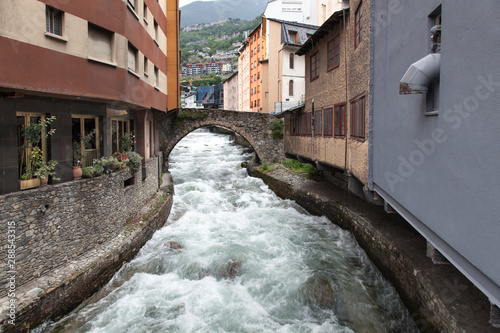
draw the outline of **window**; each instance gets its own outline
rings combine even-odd
[[[327,47],[328,55],[327,69],[329,70],[339,66],[340,60],[340,35],[337,35],[329,42]]]
[[[133,120],[123,119],[112,119],[112,129],[111,134],[112,152],[118,152],[122,150],[123,138],[125,134],[133,134]],[[134,148],[132,145],[132,151]]]
[[[114,62],[114,33],[89,22],[88,25],[88,37],[89,35],[88,46],[89,56],[91,59],[105,61],[110,62]]]
[[[154,73],[155,87],[159,87],[159,72],[157,67],[155,65],[154,68]]]
[[[290,69],[294,69],[294,54],[292,53],[290,53],[289,58],[289,67]]]
[[[351,137],[355,137],[363,139],[365,138],[365,96],[357,99],[351,102]]]
[[[323,111],[323,135],[326,136],[331,136],[332,134],[332,113],[333,111],[331,107],[327,108],[326,107]]]
[[[318,62],[318,52],[317,52],[310,56],[310,79],[311,81],[315,79],[319,76],[319,72],[318,67],[319,67]]]
[[[148,19],[148,9],[146,3],[144,3],[143,6],[143,19],[146,24],[148,24],[147,17]]]
[[[260,52],[260,43],[257,48],[257,52]]]
[[[62,30],[63,12],[54,8],[47,6],[46,7],[46,32],[54,34],[60,36],[62,36]]]
[[[72,115],[72,142],[80,142],[80,138],[88,135],[93,132],[94,134],[88,143],[81,146],[82,158],[80,162],[81,167],[85,167],[92,166],[94,160],[100,158],[99,137],[99,118],[94,116],[86,115]]]
[[[251,101],[251,108],[253,108],[253,101]]]
[[[334,133],[335,136],[345,136],[346,121],[345,104],[339,104],[341,105],[336,105],[334,108],[334,124],[335,128]]]
[[[294,89],[293,84],[293,80],[290,80],[289,83],[289,96],[293,96],[293,87]]]
[[[295,31],[289,31],[289,36],[290,42],[294,43],[298,43],[299,39],[298,37],[298,33]]]
[[[258,106],[260,106],[260,99],[258,99]]]
[[[154,37],[153,35],[154,41],[156,41],[157,43],[158,39],[158,22],[157,24],[156,20],[152,21],[154,22]]]
[[[138,50],[130,43],[128,43],[128,69],[136,73],[139,72],[138,67]]]
[[[315,111],[314,117],[315,121],[315,129],[314,134],[320,136],[321,136],[322,132],[322,110],[318,110],[320,111]]]
[[[149,63],[147,57],[144,57],[144,74],[147,78],[149,75]]]
[[[137,2],[137,0],[127,0],[127,4],[134,9],[134,11],[136,10]]]
[[[43,114],[16,112],[17,120],[17,129],[18,153],[18,161],[19,179],[26,178],[22,175],[29,175],[31,178],[33,171],[33,163],[30,163],[29,155],[39,148],[42,155],[42,161],[47,161],[46,152],[46,137],[40,133],[39,142],[26,142],[22,133],[23,126],[27,126],[38,123],[45,118]],[[22,149],[24,144],[26,148]]]
[[[357,48],[357,46],[361,43],[362,39],[362,3],[361,1],[355,13],[355,27],[354,25],[355,30],[355,34],[354,47]]]

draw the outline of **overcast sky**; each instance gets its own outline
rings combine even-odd
[[[186,5],[192,2],[197,1],[213,1],[211,0],[179,0],[179,7],[185,6]]]

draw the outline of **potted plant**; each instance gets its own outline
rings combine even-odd
[[[93,130],[84,136],[80,135],[79,141],[73,141],[73,153],[74,157],[73,170],[73,179],[81,179],[82,175],[81,163],[83,155],[85,150],[85,146],[89,143],[95,134],[95,130]]]
[[[61,179],[56,176],[55,167],[58,162],[53,160],[51,160],[47,162],[41,162],[38,168],[34,173],[40,180],[40,186],[45,186],[48,182],[48,177],[51,176],[53,180],[59,180]]]
[[[42,138],[47,138],[55,133],[55,129],[47,130],[49,126],[56,118],[54,116],[46,119],[41,118],[38,122],[27,125],[23,125],[21,129],[21,134],[24,140],[23,144],[20,148],[20,190],[40,186],[40,178],[36,178],[37,174],[36,173],[42,165],[43,161],[43,153],[39,146]]]

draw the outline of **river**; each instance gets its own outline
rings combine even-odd
[[[53,326],[50,332],[88,332],[101,333],[138,332],[412,332],[419,332],[395,290],[380,274],[350,233],[339,228],[324,217],[312,216],[292,201],[279,199],[260,179],[249,177],[239,164],[251,156],[243,154],[243,149],[231,142],[229,136],[198,130],[185,137],[170,155],[170,168],[175,184],[174,206],[166,225],[156,233],[132,261],[124,265],[108,284],[71,314]]]

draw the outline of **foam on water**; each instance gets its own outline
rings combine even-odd
[[[170,169],[175,182],[174,206],[166,226],[155,233],[153,237],[141,250],[135,259],[125,265],[103,289],[73,313],[57,323],[55,328],[63,332],[330,332],[417,332],[416,327],[392,286],[385,281],[348,232],[342,230],[323,217],[311,216],[291,201],[278,198],[260,179],[251,178],[238,165],[249,156],[242,155],[243,149],[230,143],[228,137],[199,130],[189,135],[180,142],[170,156]],[[184,249],[172,250],[164,244],[171,241],[182,244]]]

